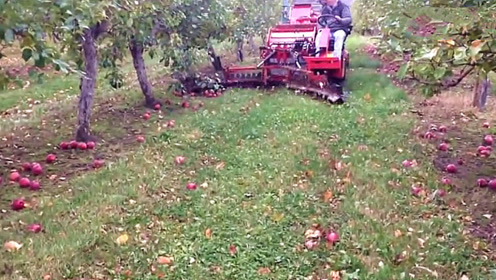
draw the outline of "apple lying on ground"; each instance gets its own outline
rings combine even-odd
[[[52,154],[48,154],[50,155],[47,155],[46,159],[46,163],[50,163],[48,164],[55,162],[56,160],[56,155]]]
[[[175,163],[178,164],[183,164],[185,161],[185,157],[183,156],[177,156],[175,159]]]
[[[159,103],[158,103],[154,105],[154,109],[156,110],[160,110],[161,106]]]
[[[189,190],[195,190],[197,187],[196,183],[190,182],[188,184],[187,182],[186,188]]]
[[[95,159],[92,164],[92,167],[96,169],[103,167],[105,163],[104,160],[99,159]]]
[[[63,142],[65,141],[61,142],[59,146],[61,148],[59,149],[65,150],[69,149],[70,145],[68,142]]]
[[[27,178],[21,178],[18,183],[20,184],[18,185],[22,188],[26,188],[30,187],[31,183],[31,181]]]
[[[493,179],[488,182],[488,187],[492,190],[496,190],[496,179]]]
[[[83,142],[79,142],[78,145],[78,149],[81,150],[86,150],[87,148],[87,144]]]
[[[477,185],[480,187],[487,187],[488,183],[488,181],[487,180],[483,178],[479,178],[477,181]]]
[[[493,136],[491,135],[486,135],[484,138],[484,143],[488,145],[493,145],[494,141]]]
[[[39,182],[37,181],[32,181],[30,184],[29,189],[30,187],[30,190],[36,191],[41,189],[41,186]]]
[[[490,127],[490,123],[488,122],[484,122],[483,125],[484,128],[489,128]]]
[[[15,182],[19,180],[21,178],[20,173],[19,173],[16,171],[12,172],[9,176],[9,180]]]
[[[14,199],[11,204],[11,209],[15,211],[17,211],[21,210],[25,208],[25,203],[23,199]]]
[[[28,225],[27,227],[27,231],[35,233],[38,233],[42,231],[42,227],[41,224],[36,223],[34,224]]]
[[[90,149],[94,149],[96,145],[96,143],[92,141],[88,142],[87,143],[87,148]]]
[[[32,163],[26,162],[22,164],[22,167],[24,171],[30,171],[32,167]]]
[[[148,112],[144,114],[143,114],[142,118],[145,120],[149,120],[151,116]]]
[[[143,143],[145,140],[144,136],[140,136],[142,135],[138,136],[137,137],[137,141],[141,143]]]
[[[443,133],[446,133],[447,131],[447,127],[443,125],[439,126],[438,130]]]
[[[449,148],[449,144],[444,142],[440,144],[438,148],[439,150],[443,151],[447,151]]]
[[[74,140],[73,140],[69,142],[70,148],[75,149],[78,147],[78,142]]]
[[[452,164],[448,164],[446,167],[446,171],[449,173],[455,173],[457,172],[457,168],[456,165]]]
[[[33,175],[38,176],[36,175],[41,175],[43,173],[43,169],[41,165],[38,163],[33,163],[32,168],[31,167]]]

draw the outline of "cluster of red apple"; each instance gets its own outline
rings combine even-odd
[[[482,143],[477,149],[477,156],[482,158],[486,158],[490,156],[492,150],[492,146],[494,143],[494,137],[488,134],[483,137]],[[496,179],[488,180],[484,178],[478,178],[477,181],[477,185],[481,187],[488,187],[492,189],[496,190]],[[451,163],[445,167],[445,171],[452,174],[458,172],[458,169],[456,165]],[[441,151],[448,151],[449,147],[448,143],[443,142],[437,147]],[[451,183],[450,179],[446,177],[442,179],[443,184],[450,185]],[[484,122],[483,125],[484,128],[489,128],[490,126],[489,122]],[[458,162],[459,166],[463,164],[463,160],[459,159]]]

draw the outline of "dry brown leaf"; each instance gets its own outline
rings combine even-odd
[[[305,176],[308,178],[312,178],[314,173],[312,172],[314,171],[308,170],[306,171],[305,172]]]
[[[217,164],[216,167],[217,170],[221,170],[224,169],[225,165],[225,163],[223,162],[221,162]]]
[[[126,234],[122,234],[124,235],[120,235],[116,240],[116,242],[118,245],[122,245],[126,243],[127,243],[127,242],[129,238],[130,237]]]
[[[329,190],[328,190],[324,193],[323,197],[324,199],[324,201],[329,202],[332,200],[333,196],[333,192]]]
[[[368,102],[371,101],[371,97],[370,93],[366,93],[364,97],[364,100]]]
[[[277,222],[281,221],[284,217],[284,213],[275,213],[272,217],[272,219],[276,222]]]
[[[208,228],[207,230],[206,228],[205,235],[208,240],[209,239],[212,237],[212,229]]]
[[[258,272],[259,274],[264,275],[271,273],[271,270],[269,268],[265,267],[261,268],[258,270]]]
[[[161,265],[169,265],[173,263],[173,258],[171,257],[163,256],[159,256],[157,259],[157,263]]]

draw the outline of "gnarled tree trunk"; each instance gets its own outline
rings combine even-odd
[[[132,39],[129,44],[129,48],[132,55],[134,68],[135,68],[138,80],[142,91],[145,97],[145,107],[153,108],[157,104],[161,104],[154,97],[152,90],[152,87],[149,81],[147,76],[145,64],[143,56],[144,49],[142,44],[136,40]]]
[[[100,35],[106,31],[108,27],[108,22],[102,22],[89,29],[85,30],[81,38],[83,55],[85,63],[85,73],[80,82],[80,97],[78,105],[78,124],[76,132],[76,140],[85,142],[94,139],[90,134],[90,127],[91,109],[95,92],[98,68],[98,62],[96,41]]]
[[[478,77],[476,81],[476,84],[474,88],[474,94],[473,103],[472,105],[480,110],[484,110],[486,103],[488,95],[491,93],[492,89],[491,83],[489,79],[487,77],[482,79],[483,78]]]

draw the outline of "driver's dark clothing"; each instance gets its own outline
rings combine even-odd
[[[341,30],[346,31],[348,30],[352,22],[351,13],[350,8],[345,4],[338,0],[334,7],[326,4],[324,4],[321,11],[321,15],[327,15],[329,14],[334,16],[338,16],[343,20],[336,20],[329,24],[329,28],[333,31]],[[328,22],[331,22],[329,19]]]

